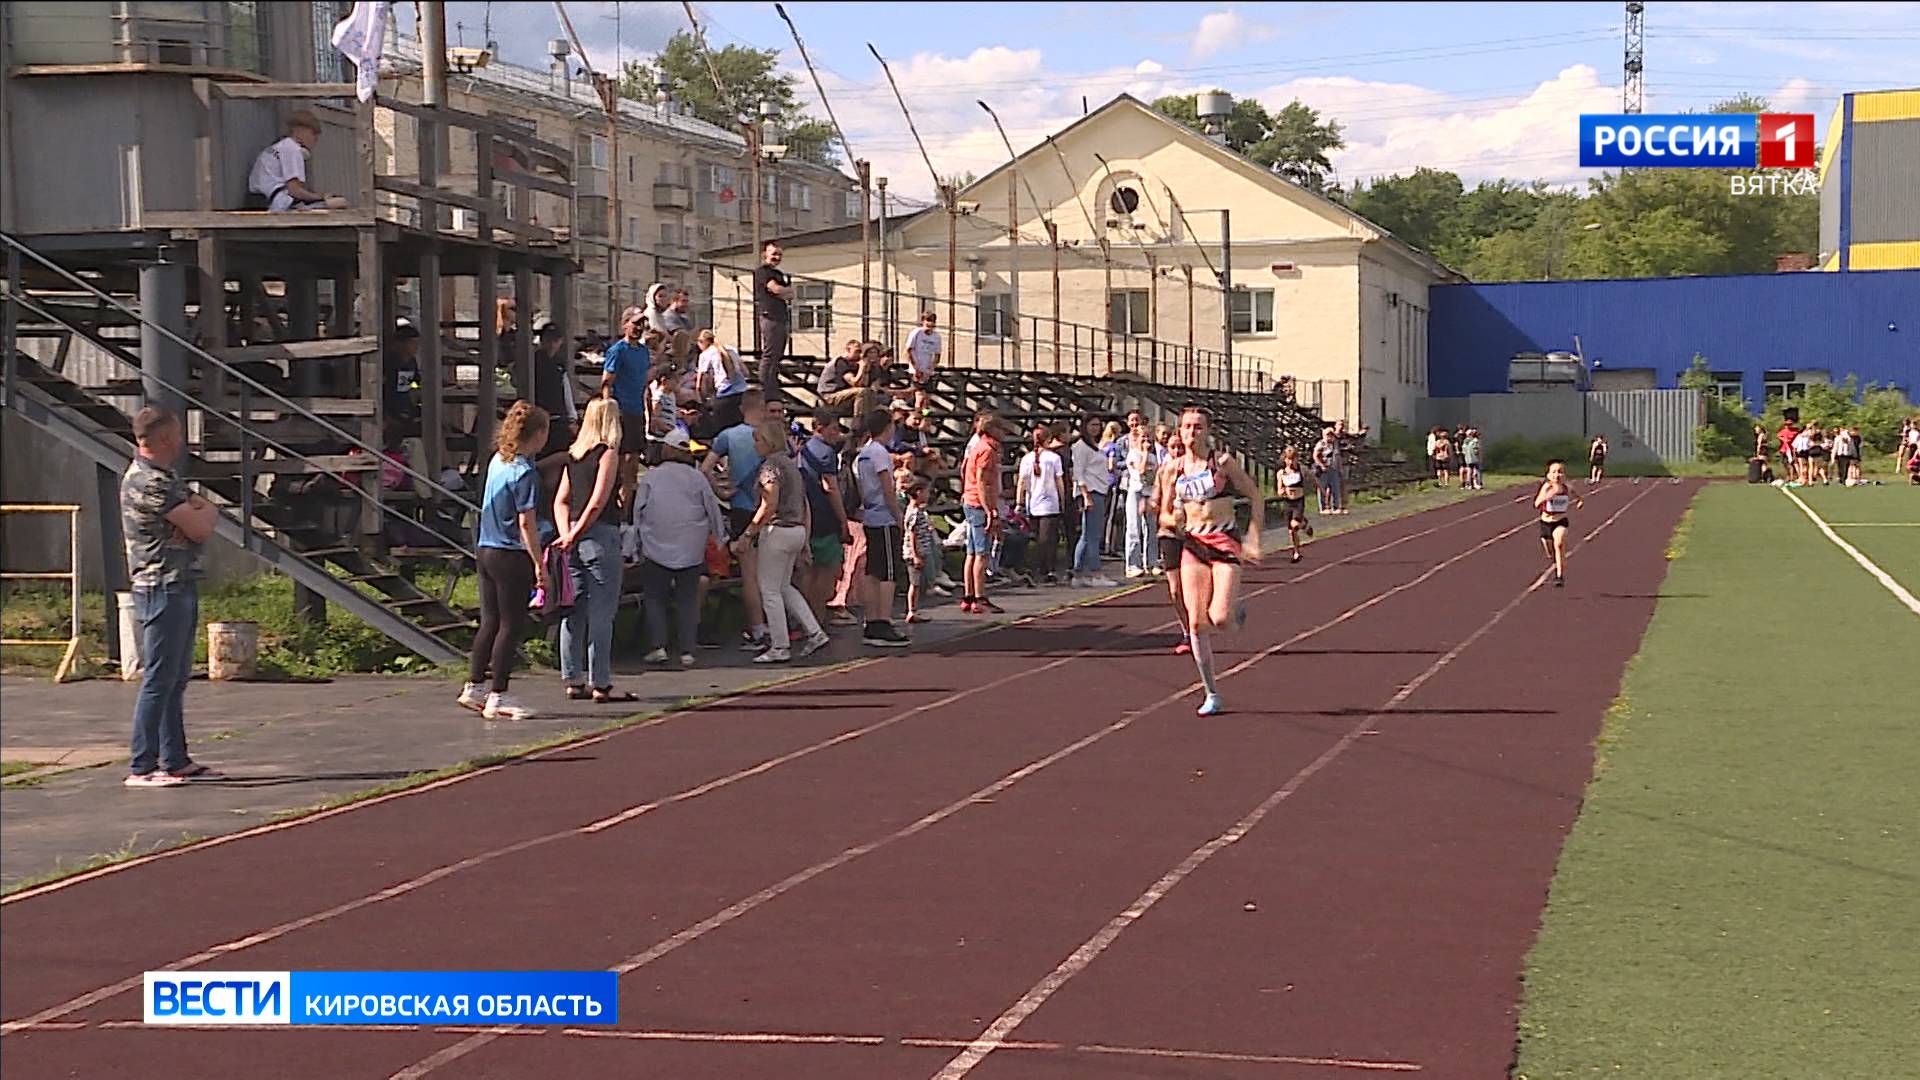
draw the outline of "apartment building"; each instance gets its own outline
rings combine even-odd
[[[530,196],[529,220],[570,226],[580,243],[581,272],[574,276],[576,324],[585,332],[614,333],[620,309],[643,300],[648,285],[661,281],[690,288],[700,321],[711,322],[710,274],[694,271],[698,252],[752,242],[751,174],[745,135],[697,119],[678,103],[620,100],[616,139],[609,139],[607,114],[575,57],[571,68],[560,58],[545,72],[496,60],[472,72],[449,72],[448,106],[509,123],[546,142],[574,148],[576,202],[568,208],[553,194],[501,187],[501,197]],[[790,159],[761,165],[762,228],[768,237],[858,223],[860,206],[857,180],[835,168]],[[401,39],[389,53],[393,78],[382,78],[382,93],[419,100],[419,53],[416,43]],[[441,159],[449,183],[472,182],[477,166],[473,139],[456,130],[442,138]],[[417,160],[414,131],[406,117],[396,117],[393,128],[380,133],[381,152],[403,171]],[[499,155],[489,165],[496,173],[528,165]],[[454,310],[472,318],[472,295],[455,295]]]

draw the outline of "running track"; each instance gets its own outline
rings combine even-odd
[[[1532,513],[1509,491],[1311,544],[1299,567],[1275,560],[1250,574],[1251,623],[1218,650],[1230,715],[1200,721],[1192,664],[1173,654],[1162,587],[682,713],[417,792],[9,897],[0,926],[1,1049],[9,1076],[936,1078],[1504,1076],[1510,1060],[1520,973],[1558,852],[1590,772],[1592,739],[1651,613],[1667,540],[1696,485],[1611,482],[1576,517],[1567,589],[1544,588]],[[218,969],[615,969],[623,972],[618,1029],[151,1029],[140,1027],[139,972],[185,965]]]

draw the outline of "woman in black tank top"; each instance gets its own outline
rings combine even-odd
[[[562,676],[569,700],[591,699],[597,703],[638,700],[632,693],[614,693],[611,668],[613,626],[623,582],[621,539],[613,506],[619,483],[619,450],[623,433],[619,406],[610,398],[598,397],[589,402],[561,473],[554,508],[559,535],[554,545],[565,551],[575,591],[575,604],[562,624],[560,645]]]

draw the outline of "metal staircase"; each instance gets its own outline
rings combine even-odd
[[[8,259],[6,286],[6,407],[107,470],[124,471],[135,453],[129,416],[141,403],[143,385],[179,396],[190,416],[186,478],[222,510],[216,534],[430,661],[444,663],[463,658],[474,621],[448,605],[451,589],[438,597],[418,588],[396,562],[369,549],[361,524],[389,521],[409,499],[379,491],[380,470],[395,463],[324,413],[370,415],[371,402],[288,397],[243,366],[225,362],[145,319],[133,305],[58,265],[6,234],[0,234]],[[186,350],[196,371],[182,387],[143,370],[134,342],[112,332],[132,328],[165,334]],[[430,521],[407,526],[432,538],[431,554],[454,565],[473,560],[472,543],[466,529]],[[420,473],[401,465],[418,497],[463,518],[477,510],[470,500]],[[86,342],[109,370],[80,374],[67,363],[75,342]],[[36,339],[55,343],[50,357],[30,356],[21,346]]]

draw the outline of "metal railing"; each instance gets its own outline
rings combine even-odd
[[[848,338],[880,340],[900,355],[924,308],[936,312],[943,341],[943,365],[1050,373],[1082,377],[1130,376],[1171,385],[1255,393],[1271,391],[1274,380],[1263,358],[1231,357],[1223,351],[1036,313],[1025,303],[1017,316],[1002,307],[973,300],[947,299],[869,285],[865,291],[856,283],[792,273],[790,356],[837,357]],[[611,308],[639,302],[652,280],[687,287],[696,297],[693,319],[745,353],[754,352],[755,329],[750,280],[756,267],[707,259],[688,260],[681,251],[628,245],[622,248],[629,264],[651,270],[652,279],[616,282],[582,280],[606,293]],[[1218,327],[1208,326],[1200,333],[1218,338]]]
[[[0,242],[7,250],[7,299],[95,343],[118,364],[131,367],[145,379],[167,388],[212,416],[244,429],[250,426],[252,420],[234,421],[221,407],[205,403],[182,388],[168,385],[119,353],[118,345],[103,340],[36,303],[22,291],[19,258],[25,256],[77,288],[135,320],[142,327],[151,328],[201,362],[239,384],[241,396],[240,416],[250,418],[250,407],[267,407],[249,400],[254,392],[278,411],[290,412],[319,426],[330,437],[373,455],[375,460],[388,463],[437,496],[450,500],[466,512],[478,512],[478,505],[406,463],[389,461],[382,450],[266,385],[239,368],[224,361],[33,250],[8,233],[0,232]],[[5,389],[10,400],[17,380],[12,312],[8,313],[5,347]],[[294,457],[300,457],[257,432],[254,436]]]
[[[239,461],[229,462],[201,459],[204,466],[232,466],[239,484],[237,508],[240,522],[251,532],[260,528],[281,529],[271,523],[253,524],[260,462],[256,455],[260,450],[272,450],[286,459],[307,465],[314,475],[334,475],[344,471],[373,472],[377,487],[379,471],[392,466],[423,480],[422,475],[372,449],[365,468],[349,470],[327,465],[255,429],[251,417],[254,405],[248,383],[257,386],[251,378],[242,383],[237,418],[203,400],[187,389],[144,370],[138,363],[127,358],[115,344],[89,336],[85,330],[30,297],[14,292],[9,284],[6,300],[46,321],[92,341],[107,358],[201,411],[204,445],[207,426],[217,424],[233,428],[238,438]],[[342,480],[338,487],[381,513],[390,512],[381,506],[376,494],[355,483]],[[450,537],[421,522],[409,524],[445,543],[448,547],[472,556],[471,542]],[[470,510],[478,510],[472,503],[435,483],[432,487]],[[10,388],[17,378],[13,369],[18,360],[9,349],[8,360]],[[204,484],[216,477],[186,477]],[[267,390],[270,399],[286,402],[279,394]],[[9,388],[9,401],[16,390]],[[354,440],[364,450],[367,445]]]
[[[65,647],[53,676],[54,683],[63,682],[75,661],[82,633],[81,594],[81,558],[78,517],[82,507],[70,504],[0,504],[0,515],[31,514],[66,514],[67,519],[70,560],[66,571],[0,571],[0,581],[64,581],[69,589],[70,613],[69,636],[64,639],[27,638],[0,638],[0,647]]]

